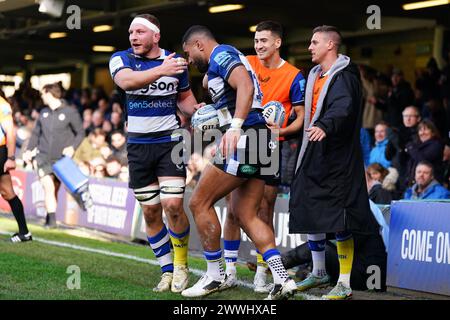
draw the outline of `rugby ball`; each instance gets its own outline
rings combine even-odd
[[[212,103],[204,106],[196,111],[193,115],[191,119],[191,127],[195,130],[204,131],[217,128],[219,127],[219,121],[217,111]]]
[[[280,102],[276,101],[271,101],[269,102],[263,106],[263,115],[267,123],[274,123],[281,127],[284,122],[285,118],[285,110],[283,106]]]

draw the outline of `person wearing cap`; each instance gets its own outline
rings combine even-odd
[[[126,92],[126,100],[128,132],[127,143],[129,174],[129,184],[141,206],[146,224],[147,238],[160,265],[162,272],[161,280],[152,291],[159,292],[167,291],[180,292],[184,290],[188,283],[188,275],[187,258],[190,226],[183,207],[183,202],[186,174],[185,165],[182,161],[176,162],[172,157],[172,149],[181,142],[181,134],[176,132],[180,128],[179,119],[176,114],[178,108],[189,117],[199,106],[190,88],[186,61],[175,53],[158,47],[161,36],[159,19],[150,14],[140,14],[133,19],[129,28],[129,39],[131,47],[127,50],[114,53],[109,62],[110,73],[115,84]],[[162,220],[162,210],[164,210],[168,223],[168,229]],[[171,245],[174,253],[172,258]]]

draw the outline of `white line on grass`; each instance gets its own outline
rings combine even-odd
[[[146,263],[153,265],[159,266],[159,263],[155,260],[137,257],[132,255],[124,254],[102,249],[98,249],[77,245],[64,242],[49,240],[38,237],[33,237],[33,241],[35,241],[50,245],[88,252],[100,254],[108,256],[115,257]],[[237,280],[238,285],[249,289],[253,289],[254,285],[245,281]],[[301,293],[297,293],[302,297],[307,300],[321,300],[320,298],[315,296]],[[204,271],[197,269],[189,268],[189,271],[193,274],[201,277],[204,273]],[[0,235],[6,235],[11,236],[13,233],[0,230]]]

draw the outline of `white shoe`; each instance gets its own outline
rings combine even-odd
[[[171,272],[166,272],[161,275],[161,279],[157,286],[153,288],[153,291],[156,292],[163,292],[168,291],[170,290],[173,277],[173,273]]]
[[[204,274],[197,282],[196,284],[189,288],[182,291],[181,295],[185,297],[202,297],[212,293],[215,292],[219,291],[225,280],[218,281],[211,278],[208,274]]]
[[[221,291],[235,287],[238,285],[237,281],[237,277],[236,273],[229,273],[231,274],[227,274],[224,281],[219,290]]]
[[[176,265],[174,266],[173,279],[171,285],[171,291],[177,293],[179,293],[183,291],[187,287],[189,278],[189,270],[187,266],[183,265]]]
[[[275,284],[272,290],[269,294],[267,298],[263,299],[266,300],[283,300],[287,299],[295,294],[297,287],[295,281],[290,278],[287,278],[284,283],[280,284]]]
[[[258,271],[255,275],[253,285],[254,283],[254,292],[257,293],[268,293],[272,290],[273,286],[273,283],[266,284],[267,273],[258,273]]]

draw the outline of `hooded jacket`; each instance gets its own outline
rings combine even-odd
[[[311,112],[313,89],[315,80],[321,71],[320,65],[313,68],[309,74],[306,91],[304,128],[302,145],[297,161],[297,166],[291,188],[289,229],[291,233],[316,233],[350,231],[369,234],[378,232],[379,227],[370,210],[362,155],[360,143],[360,133],[362,114],[362,92],[359,72],[356,66],[350,62],[350,58],[340,54],[329,71],[329,75],[319,96],[314,116],[311,120]],[[326,138],[321,141],[310,142],[305,130],[313,126],[319,126],[326,134]]]
[[[417,190],[419,185],[415,184],[406,190],[404,199],[408,200],[423,200],[427,199],[431,200],[438,199],[450,199],[450,191],[446,189],[435,180],[433,180],[430,184],[422,193],[418,194]]]

